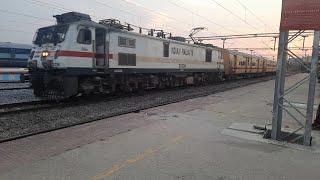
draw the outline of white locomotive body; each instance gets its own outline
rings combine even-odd
[[[109,34],[110,39],[109,40],[110,45],[109,52],[113,58],[109,60],[109,68],[137,69],[138,68],[146,70],[167,70],[171,72],[182,72],[180,71],[193,72],[206,71],[210,70],[211,72],[218,71],[223,71],[223,62],[221,50],[212,48],[206,48],[196,45],[168,39],[154,37],[146,35],[127,32],[120,32],[114,31]],[[124,56],[128,56],[134,58],[136,63],[130,62],[127,64],[121,62]],[[206,50],[210,51],[209,57],[206,63]]]
[[[35,95],[39,97],[52,99],[67,98],[78,94],[103,93],[114,93],[118,91],[131,91],[149,88],[163,88],[167,86],[172,87],[181,85],[215,81],[221,79],[224,71],[222,50],[213,46],[209,47],[197,45],[175,40],[172,36],[167,38],[162,34],[156,37],[139,33],[130,32],[130,27],[125,27],[114,20],[104,20],[99,23],[92,22],[89,15],[72,12],[56,16],[58,23],[57,25],[39,29],[34,40],[34,45],[28,63]]]

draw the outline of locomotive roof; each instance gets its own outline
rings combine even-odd
[[[10,42],[0,42],[0,47],[3,48],[12,48],[27,49],[32,49],[33,46],[29,44],[12,43]]]
[[[225,50],[219,47],[208,47],[194,44],[190,44],[188,43],[175,40],[166,38],[161,38],[152,36],[145,34],[141,34],[136,32],[132,32],[122,29],[120,29],[109,27],[106,26],[93,21],[87,20],[79,20],[79,21],[68,23],[65,24],[68,25],[73,25],[71,24],[79,25],[88,26],[96,28],[106,29],[108,31],[112,32],[116,32],[123,33],[131,35],[143,37],[152,39],[161,40],[165,42],[171,42],[179,44],[191,46],[201,48],[218,50],[222,51]],[[269,60],[262,56],[251,55],[246,53],[230,50],[224,49],[235,55],[240,55],[248,57],[264,59],[265,60]]]
[[[62,24],[69,25],[74,24],[79,25],[88,26],[96,28],[100,28],[105,29],[110,32],[117,32],[124,33],[136,36],[159,40],[166,42],[173,42],[179,44],[191,46],[201,48],[218,50],[223,51],[225,50],[230,52],[232,54],[255,58],[261,58],[265,60],[269,60],[262,56],[251,55],[246,53],[224,49],[217,47],[213,47],[203,46],[196,44],[192,44],[175,40],[173,39],[165,38],[161,38],[139,33],[127,31],[128,30],[114,28],[105,26],[105,25],[92,21],[90,15],[85,14],[77,12],[69,12],[63,14],[54,16],[57,20],[58,25],[64,25]]]
[[[258,58],[262,59],[260,58],[267,60],[269,59],[266,59],[266,58],[262,56],[252,55],[245,53],[233,50],[229,50],[230,54],[237,55],[238,55],[254,58]]]
[[[192,46],[196,47],[209,49],[222,50],[222,48],[216,47],[210,47],[202,46],[194,44],[190,44],[188,43],[175,40],[166,38],[161,38],[152,36],[145,34],[141,34],[136,32],[132,32],[122,29],[118,29],[110,27],[107,27],[101,24],[95,22],[93,21],[82,20],[69,24],[73,24],[87,26],[98,28],[102,28],[108,30],[112,32],[116,32],[123,33],[131,35],[143,37],[152,39],[161,40],[165,42],[171,42],[184,45]]]

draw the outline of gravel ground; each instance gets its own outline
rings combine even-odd
[[[112,101],[84,104],[70,107],[58,108],[47,110],[41,110],[34,112],[24,112],[13,115],[7,115],[0,117],[0,140],[7,138],[46,130],[79,123],[102,118],[113,115],[132,110],[136,110],[171,102],[184,100],[188,98],[192,98],[200,95],[216,93],[228,89],[235,88],[259,82],[273,79],[273,77],[264,77],[264,78],[241,80],[233,82],[229,82],[222,84],[197,87],[192,87],[183,89],[160,92],[156,92],[140,96],[120,98]]]
[[[40,100],[36,98],[35,98],[31,89],[12,90],[3,90],[1,89],[18,88],[28,88],[30,87],[30,83],[0,83],[0,105],[7,104],[17,103],[33,101]]]
[[[4,90],[0,91],[0,105],[7,104],[18,103],[34,101],[41,100],[39,99],[34,97],[33,90],[31,89],[23,89],[19,90]]]
[[[30,83],[26,82],[28,83],[0,83],[0,91],[1,89],[14,88],[28,88],[30,87]]]

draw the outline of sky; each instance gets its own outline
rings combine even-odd
[[[31,44],[35,33],[38,28],[55,24],[55,19],[53,15],[60,14],[71,11],[75,11],[89,14],[94,21],[98,21],[102,19],[115,19],[149,29],[160,29],[171,33],[175,36],[181,36],[188,37],[191,29],[197,27],[204,27],[208,29],[201,32],[196,36],[210,36],[239,34],[279,32],[280,17],[281,11],[281,0],[75,0],[16,0],[2,1],[0,8],[0,42],[10,42]],[[246,39],[226,40],[225,48],[244,48],[239,51],[250,53],[250,48],[269,48],[274,46],[274,38],[264,38]],[[277,52],[270,50],[254,50],[255,54],[262,55],[271,59],[276,57]],[[213,41],[205,41],[205,43],[211,43],[222,48],[222,40],[215,40]],[[302,47],[302,38],[298,38],[294,43],[294,46]],[[311,47],[312,37],[307,38],[306,46]],[[301,56],[305,54],[300,50],[295,52]]]

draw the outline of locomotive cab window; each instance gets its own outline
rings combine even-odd
[[[169,57],[169,43],[165,43],[163,44],[164,50],[163,48],[164,52],[163,50],[163,56],[165,57]]]
[[[212,50],[207,49],[206,52],[206,62],[212,62]]]
[[[89,29],[80,29],[78,36],[77,41],[79,44],[91,44],[92,37],[91,30]]]

